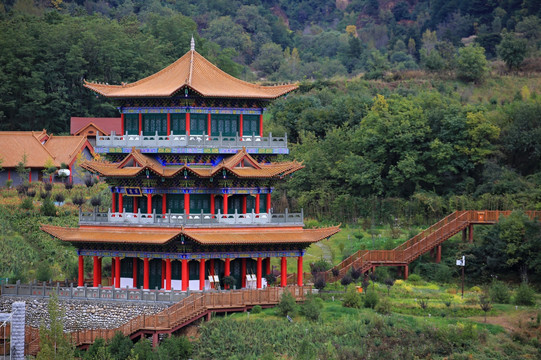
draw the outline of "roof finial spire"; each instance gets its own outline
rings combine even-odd
[[[192,34],[192,36],[190,45],[191,47],[191,51],[194,51],[195,49],[195,42],[193,36]]]

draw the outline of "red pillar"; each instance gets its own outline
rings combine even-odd
[[[99,258],[98,256],[94,256],[93,259],[93,287],[98,287],[99,283],[99,269],[98,271],[99,263]]]
[[[473,243],[473,224],[470,224],[468,228],[469,238],[469,243]]]
[[[263,134],[263,114],[260,114],[260,134],[259,134],[262,138]]]
[[[260,194],[256,194],[255,201],[255,213],[258,214],[259,214],[260,202]]]
[[[227,214],[228,212],[228,194],[224,194],[223,197],[223,214]]]
[[[281,287],[285,287],[287,284],[287,259],[286,257],[282,257],[281,260]]]
[[[207,133],[210,137],[212,135],[211,132],[211,113],[208,113],[207,120]]]
[[[271,273],[271,258],[269,257],[267,258],[266,259],[266,268],[265,272],[267,275]]]
[[[189,283],[189,276],[188,265],[188,261],[187,259],[183,259],[182,262],[182,275],[181,273],[182,281],[182,291],[187,291]]]
[[[138,134],[140,135],[141,134],[143,130],[142,125],[142,115],[143,114],[139,113],[139,130]]]
[[[111,210],[114,214],[116,211],[116,193],[114,192],[112,192],[112,199]]]
[[[162,194],[162,214],[166,214],[167,212],[167,203],[166,194]]]
[[[184,209],[186,214],[188,215],[190,212],[190,194],[186,193],[184,195]]]
[[[241,288],[245,288],[246,286],[246,260],[244,257],[241,261]]]
[[[169,136],[171,132],[171,114],[169,113],[167,113],[167,136]]]
[[[208,275],[213,275],[214,277],[215,273],[214,264],[214,259],[210,259],[210,266],[209,264],[210,269],[208,270],[210,270],[210,274]]]
[[[151,194],[147,194],[147,214],[151,214],[152,212],[152,196]]]
[[[121,115],[121,134],[119,135],[124,135],[124,131],[125,125],[124,126],[125,120],[125,116],[123,112]]]
[[[199,289],[202,290],[204,289],[205,281],[205,259],[201,259],[200,262],[199,266],[200,280]]]
[[[144,289],[149,289],[149,258],[144,258]]]
[[[30,169],[29,174],[29,183],[33,182],[32,181],[32,169]]]
[[[408,265],[405,265],[404,268],[404,280],[407,280],[409,275],[409,269]]]
[[[186,113],[186,135],[190,135],[190,113]]]
[[[160,289],[165,288],[165,285],[164,285],[166,277],[166,264],[165,260],[162,259],[161,262],[161,282]]]
[[[131,285],[135,288],[137,288],[137,270],[138,258],[134,257],[132,258],[133,264],[132,263],[133,272],[133,276],[132,274],[133,280],[133,285]]]
[[[303,286],[303,256],[299,256],[297,259],[297,285],[299,286]]]
[[[114,256],[111,260],[111,279],[112,283],[109,285],[115,286],[115,269],[116,271],[115,264],[115,260]]]
[[[78,286],[80,287],[84,286],[84,257],[81,255],[79,255],[78,262]]]
[[[271,193],[269,193],[271,192],[267,193],[266,198],[266,212],[269,213],[271,208]]]
[[[121,288],[120,282],[121,272],[120,268],[121,269],[120,257],[116,257],[115,260],[115,287]]]
[[[230,276],[230,259],[228,258],[226,259],[225,260],[224,273],[224,277],[229,276]],[[225,289],[229,289],[229,286],[227,285],[225,285]]]
[[[240,114],[239,129],[239,136],[242,137],[243,137],[243,114]]]
[[[260,257],[257,258],[256,278],[257,281],[256,284],[257,289],[261,289],[262,287],[262,258]]]
[[[70,173],[69,178],[69,182],[72,183],[73,181],[73,169],[71,164],[69,167]],[[99,180],[99,175],[98,178]]]
[[[441,245],[439,245],[437,246],[436,263],[440,263],[441,262],[441,258],[442,250]]]
[[[12,170],[8,169],[8,180],[11,180],[11,171]]]
[[[98,284],[100,284],[101,286],[102,280],[102,258],[100,257],[98,257]]]
[[[171,290],[171,280],[172,270],[171,259],[166,259],[166,290]]]
[[[118,195],[118,211],[119,213],[123,213],[123,196],[120,192]]]
[[[216,195],[212,194],[210,196],[210,210],[211,214],[215,214],[215,196]]]
[[[247,195],[243,195],[242,198],[242,213],[245,214],[246,214],[247,210]]]
[[[138,204],[137,197],[134,196],[133,199],[133,213],[137,213],[138,211]]]

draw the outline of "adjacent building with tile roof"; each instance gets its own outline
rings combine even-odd
[[[85,136],[58,136],[50,135],[44,130],[40,132],[28,131],[0,132],[0,155],[2,171],[0,171],[0,184],[4,185],[7,180],[12,180],[14,187],[26,180],[30,182],[43,181],[43,171],[48,164],[60,169],[63,164],[70,170],[70,177],[67,181],[72,181],[76,183],[82,183],[84,180],[79,177],[74,177],[73,173],[82,172],[76,163],[77,157],[81,154],[83,160],[90,160],[93,156],[93,148]],[[19,164],[23,162],[28,170],[28,178],[22,179],[16,170]],[[49,176],[48,181],[63,181],[56,173]]]
[[[42,229],[53,236],[73,244],[79,253],[79,287],[84,285],[84,259],[93,259],[93,286],[100,286],[103,278],[111,275],[113,286],[169,290],[196,291],[224,286],[223,277],[232,277],[237,288],[263,288],[272,270],[271,263],[273,258],[279,269],[280,285],[287,286],[287,261],[296,261],[298,271],[294,282],[303,285],[303,257],[307,247],[338,232],[339,228],[304,229],[303,210],[275,212],[271,203],[274,186],[305,166],[295,161],[275,161],[277,154],[289,154],[286,135],[278,137],[263,132],[263,113],[269,101],[296,89],[297,85],[265,86],[251,84],[232,77],[220,70],[196,52],[193,43],[191,50],[173,64],[153,75],[130,84],[113,85],[85,82],[86,87],[114,102],[121,115],[121,130],[101,133],[96,138],[95,151],[103,155],[99,161],[87,161],[80,166],[104,179],[110,187],[112,202],[106,211],[81,212],[79,227],[71,228],[44,225]],[[103,274],[103,259],[112,263],[111,273]]]

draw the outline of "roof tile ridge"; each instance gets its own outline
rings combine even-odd
[[[191,87],[193,71],[194,59],[194,54],[195,50],[191,50],[190,53],[190,61],[189,76],[187,85]]]
[[[52,134],[49,135],[49,139],[43,145],[41,142],[36,136],[32,136],[38,143],[49,155],[55,163],[55,165],[61,165],[57,163],[56,156],[50,152],[46,146],[47,143],[52,139],[54,135]]]
[[[167,66],[159,71],[144,78],[131,83],[127,83],[120,85],[111,85],[99,84],[105,87],[109,87],[128,88],[141,84],[142,84],[160,75],[168,72],[172,70],[171,69],[175,68],[178,63],[188,55],[188,53],[186,53],[171,64]]]
[[[275,86],[267,86],[255,84],[237,78],[229,74],[222,70],[204,57],[195,50],[193,51],[199,56],[198,59],[211,66],[217,70],[223,75],[228,78],[238,83],[242,84],[247,85],[250,87],[258,89],[264,89],[275,88]],[[280,85],[280,87],[284,87],[293,86],[298,87],[298,85],[296,84],[293,84],[289,85]]]

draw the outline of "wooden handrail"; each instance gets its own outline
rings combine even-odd
[[[472,224],[493,224],[497,222],[501,216],[507,217],[513,212],[509,210],[505,211],[497,211],[487,210],[483,211],[471,210],[466,210],[462,211],[456,211],[442,219],[392,250],[360,250],[344,260],[326,273],[326,278],[336,280],[344,276],[350,268],[354,267],[364,273],[374,266],[395,264],[396,265],[404,265],[408,264]],[[541,211],[525,211],[524,213],[531,219],[536,219],[541,220]],[[331,272],[338,270],[338,276],[335,277]]]

